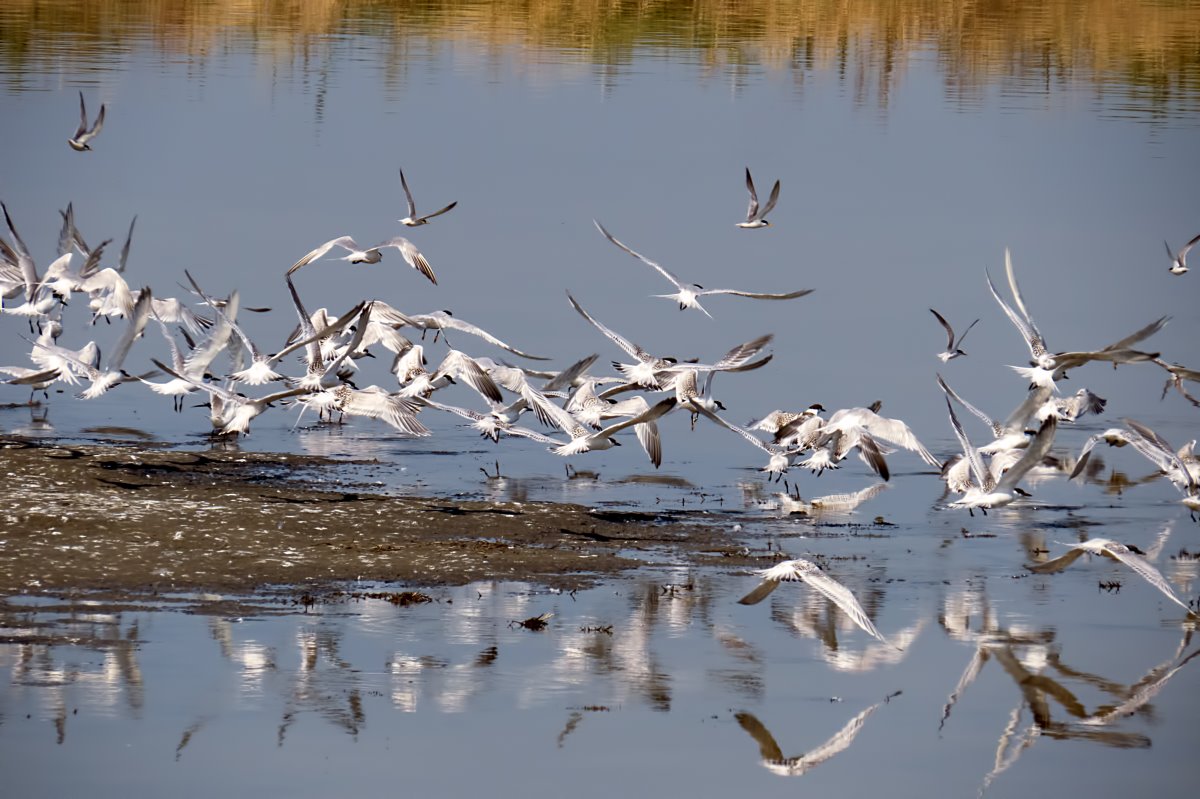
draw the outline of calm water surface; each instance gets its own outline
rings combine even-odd
[[[1022,399],[1023,342],[986,292],[984,266],[998,278],[1009,246],[1033,314],[1054,350],[1100,348],[1166,313],[1173,319],[1147,346],[1193,368],[1200,360],[1195,274],[1169,276],[1162,240],[1177,248],[1200,230],[1196,143],[1200,125],[1200,8],[1194,3],[1058,3],[964,7],[959,3],[670,4],[215,2],[197,4],[17,2],[0,8],[0,194],[41,269],[54,258],[61,208],[71,201],[83,236],[117,249],[136,214],[129,283],[181,298],[184,268],[210,290],[275,310],[242,320],[264,350],[278,348],[295,322],[281,272],[312,247],[342,234],[370,243],[396,235],[405,209],[396,170],[403,165],[422,211],[459,201],[453,212],[409,233],[440,276],[431,287],[390,252],[373,268],[318,261],[296,279],[306,303],[339,312],[368,297],[417,313],[445,308],[559,367],[594,351],[602,365],[623,355],[569,308],[566,290],[603,323],[656,353],[709,360],[762,333],[776,334],[769,367],[714,381],[732,422],[819,402],[831,409],[881,400],[941,457],[956,450],[934,371],[989,413],[1002,417]],[[3,607],[0,767],[19,794],[40,795],[281,791],[303,796],[394,789],[470,792],[794,794],[798,787],[840,795],[1031,795],[1058,784],[1095,795],[1193,795],[1199,774],[1190,747],[1200,710],[1193,621],[1122,567],[1083,560],[1059,576],[1028,576],[1021,564],[1084,535],[1125,539],[1148,551],[1182,597],[1195,600],[1197,532],[1172,487],[1135,454],[1112,449],[1089,481],[1027,480],[1039,506],[974,517],[935,508],[942,486],[917,458],[892,455],[893,487],[854,514],[814,522],[781,516],[758,472],[762,454],[727,432],[674,415],[663,422],[664,466],[654,473],[634,444],[569,462],[518,440],[496,447],[446,419],[430,419],[434,438],[408,441],[365,419],[329,430],[280,409],[258,419],[242,447],[374,460],[325,475],[382,491],[705,510],[749,551],[821,555],[904,652],[883,649],[797,585],[750,609],[733,601],[754,583],[742,569],[679,570],[660,552],[647,572],[568,597],[516,583],[433,590],[435,603],[399,609],[379,599],[300,606],[281,600],[174,596],[141,606],[10,596]],[[127,385],[90,404],[56,393],[46,407],[0,409],[0,430],[86,441],[118,425],[172,446],[205,447],[206,409],[172,413],[167,399]],[[1196,436],[1197,412],[1174,392],[1161,401],[1161,369],[1084,367],[1069,380],[1109,399],[1106,415],[1061,428],[1055,452],[1066,456],[1123,416],[1144,420],[1177,446]],[[787,304],[711,297],[713,320],[647,295],[669,291],[666,281],[603,241],[592,220],[690,282],[758,291],[817,290]],[[764,194],[776,178],[784,186],[770,229],[743,232],[746,165]],[[863,488],[871,479],[851,460],[839,473],[791,474],[805,497]],[[92,153],[70,152],[78,90],[108,117]],[[79,300],[67,309],[62,344],[111,346],[121,327],[91,326]],[[971,355],[942,367],[932,305],[959,327],[981,318],[964,347]],[[2,317],[0,364],[26,364],[25,321]],[[132,372],[167,354],[164,339],[151,329],[126,361]],[[358,383],[388,385],[387,358],[379,357]],[[496,359],[505,353],[459,335],[453,346]],[[539,633],[509,623],[553,612]],[[0,386],[0,402],[23,403],[25,389]],[[445,401],[473,405],[469,390],[453,387]],[[968,433],[981,444],[988,431],[965,417]]]

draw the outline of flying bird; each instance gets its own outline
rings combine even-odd
[[[946,350],[936,355],[943,362],[947,362],[952,359],[967,355],[961,348],[961,343],[969,332],[978,322],[978,318],[968,326],[966,330],[956,340],[953,328],[939,312],[931,308],[929,309],[947,333],[948,341]]]
[[[415,204],[412,194],[407,184],[402,168],[399,170],[402,186],[406,196],[408,212],[408,216],[397,221],[409,227],[413,227],[427,224],[429,220],[445,213],[456,207],[457,201],[453,202],[441,209],[430,214],[422,216],[417,216]]]
[[[750,197],[746,220],[735,225],[740,228],[751,229],[765,227],[772,224],[764,218],[773,210],[777,202],[781,186],[780,181],[776,180],[766,205],[760,208],[758,199],[749,168],[746,167],[746,186]]]
[[[678,277],[657,263],[634,251],[615,238],[598,222],[594,220],[594,224],[609,241],[632,256],[655,269],[677,289],[676,293],[652,295],[673,300],[679,304],[680,310],[696,308],[712,319],[712,315],[698,302],[698,297],[714,295],[732,295],[764,300],[786,300],[801,297],[811,293],[813,289],[807,289],[781,294],[748,292],[731,289],[705,289],[699,284],[684,285]]]
[[[1164,241],[1165,246],[1171,263],[1169,270],[1170,274],[1181,275],[1187,272],[1189,268],[1186,263],[1186,256],[1190,249],[1200,241],[1200,234],[1193,238],[1177,253],[1173,251],[1168,243]]]
[[[1041,564],[1027,565],[1028,570],[1038,573],[1055,573],[1063,570],[1085,553],[1100,555],[1124,564],[1190,614],[1192,610],[1174,592],[1160,572],[1143,557],[1143,553],[1135,547],[1128,546],[1105,538],[1096,538],[1087,541],[1074,544],[1065,554]]]
[[[796,559],[781,562],[768,569],[757,571],[762,581],[756,588],[739,600],[739,604],[750,605],[759,603],[775,590],[782,581],[804,582],[833,602],[850,617],[853,622],[866,632],[884,643],[889,643],[878,631],[861,605],[850,590],[828,575],[814,562],[804,559]]]
[[[291,275],[309,263],[320,258],[336,245],[348,251],[349,255],[339,258],[354,264],[364,263],[371,264],[379,263],[382,259],[381,249],[389,247],[397,248],[408,265],[419,272],[436,286],[437,279],[429,263],[412,242],[403,237],[395,237],[372,247],[363,248],[349,236],[343,236],[326,242],[308,253],[289,268],[286,274]]]
[[[68,139],[69,146],[76,151],[89,151],[93,148],[87,143],[101,132],[104,120],[106,108],[103,103],[93,126],[88,130],[88,120],[83,95],[80,90],[80,124],[72,138]]]

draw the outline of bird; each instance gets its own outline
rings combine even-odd
[[[1028,564],[1027,568],[1034,573],[1055,573],[1063,570],[1085,553],[1100,555],[1119,562],[1127,566],[1191,615],[1192,609],[1177,596],[1161,573],[1143,557],[1143,553],[1135,547],[1122,544],[1110,539],[1095,538],[1087,541],[1076,543],[1063,555],[1040,564]]]
[[[554,416],[555,422],[572,439],[567,442],[555,442],[556,446],[549,449],[556,454],[566,456],[597,450],[604,450],[620,444],[613,436],[621,430],[633,426],[641,444],[656,468],[661,465],[661,446],[657,427],[653,422],[676,406],[676,398],[671,396],[637,414],[598,431],[593,431],[573,418],[564,410]]]
[[[972,482],[961,499],[952,502],[949,506],[957,508],[966,507],[973,517],[973,508],[980,508],[985,515],[989,508],[1002,507],[1012,503],[1020,491],[1016,486],[1029,470],[1040,463],[1053,442],[1057,426],[1057,416],[1049,416],[1018,460],[1010,466],[999,479],[984,465],[980,455],[967,438],[947,395],[946,401],[953,428],[963,450],[963,457],[968,461]]]
[[[105,117],[106,107],[103,103],[93,126],[88,130],[88,122],[84,98],[81,90],[79,94],[80,104],[80,123],[75,133],[67,142],[74,151],[88,151],[93,150],[88,142],[100,133]]]
[[[978,322],[978,318],[968,326],[966,330],[956,339],[953,329],[943,316],[937,311],[931,308],[931,312],[946,331],[948,338],[947,349],[936,356],[944,363],[955,358],[968,355],[961,348],[961,343],[969,332]]]
[[[412,242],[403,237],[395,237],[372,247],[362,248],[351,236],[342,236],[326,242],[308,253],[290,267],[286,274],[291,275],[306,265],[321,257],[336,245],[346,250],[351,254],[339,258],[354,264],[364,263],[371,264],[379,263],[382,259],[381,249],[391,247],[399,251],[408,265],[419,272],[436,286],[437,279],[428,261]]]
[[[411,326],[422,331],[422,339],[426,331],[435,330],[434,341],[440,336],[445,339],[447,330],[459,331],[481,338],[489,343],[506,350],[520,357],[532,360],[551,360],[546,356],[535,355],[520,350],[506,343],[478,326],[455,317],[450,311],[445,309],[425,314],[407,314],[399,311],[384,303],[376,302],[372,318],[395,327]]]
[[[751,605],[759,603],[775,590],[782,581],[802,581],[835,603],[858,626],[870,635],[887,644],[887,639],[878,631],[852,592],[843,585],[825,573],[817,563],[803,558],[779,562],[771,568],[755,572],[763,580],[753,590],[738,600],[738,604]]]
[[[456,207],[457,201],[453,202],[441,209],[430,214],[418,217],[416,211],[415,203],[411,192],[407,184],[402,168],[399,171],[402,186],[406,196],[408,212],[408,216],[397,221],[409,227],[413,227],[427,224],[429,220],[445,213]]]
[[[597,221],[593,220],[595,225],[609,241],[632,256],[655,269],[677,289],[676,293],[653,295],[652,296],[675,300],[679,305],[681,311],[690,308],[698,309],[711,318],[711,314],[699,303],[698,298],[702,296],[719,295],[732,295],[764,300],[788,300],[811,294],[814,289],[807,289],[784,293],[759,293],[728,289],[705,289],[698,284],[685,285],[672,273],[657,263],[634,251],[618,240]]]
[[[764,218],[773,210],[777,202],[781,186],[779,179],[775,182],[767,203],[760,209],[759,203],[749,168],[745,169],[746,185],[750,197],[746,220],[735,224],[738,228],[751,229],[766,227],[772,224]]]
[[[1172,250],[1169,244],[1165,240],[1164,242],[1171,264],[1169,268],[1170,273],[1176,275],[1181,275],[1187,272],[1189,269],[1186,262],[1186,256],[1190,249],[1200,241],[1200,234],[1193,238],[1180,250],[1177,253]]]
[[[768,455],[768,464],[759,470],[768,474],[768,483],[772,477],[778,482],[789,469],[792,456],[798,454],[802,448],[762,441],[750,431],[727,421],[704,405],[694,404],[692,409],[716,423],[738,434]]]

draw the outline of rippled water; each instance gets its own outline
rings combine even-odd
[[[41,269],[51,260],[67,201],[88,241],[114,238],[113,253],[138,215],[127,276],[161,296],[181,295],[184,268],[210,289],[274,311],[242,319],[264,350],[279,347],[295,320],[280,273],[313,246],[343,233],[371,242],[395,235],[404,207],[396,170],[402,166],[424,211],[458,200],[455,211],[409,233],[438,272],[434,288],[389,254],[374,268],[319,261],[297,276],[305,301],[338,312],[369,296],[417,313],[443,308],[561,366],[594,351],[603,365],[622,354],[569,308],[565,290],[604,323],[654,352],[708,360],[763,332],[776,334],[770,366],[714,381],[731,421],[745,422],[777,407],[861,406],[879,398],[941,457],[956,450],[934,372],[997,417],[1020,402],[1024,385],[1006,366],[1027,360],[1021,339],[987,293],[983,266],[998,278],[1009,246],[1032,312],[1054,350],[1102,347],[1166,313],[1172,322],[1146,344],[1172,362],[1200,363],[1194,275],[1169,276],[1162,240],[1177,248],[1200,230],[1194,176],[1200,104],[1200,17],[1194,3],[744,3],[736,4],[225,2],[10,2],[0,7],[0,194]],[[303,795],[380,788],[573,792],[793,793],[797,786],[762,767],[773,738],[783,759],[849,744],[803,777],[807,791],[1035,795],[1054,783],[1097,794],[1191,795],[1198,774],[1186,749],[1197,715],[1191,620],[1120,566],[1082,561],[1058,576],[1027,576],[1021,563],[1083,535],[1114,537],[1148,549],[1181,596],[1194,600],[1196,532],[1174,489],[1135,454],[1114,449],[1087,481],[1029,480],[1039,507],[974,517],[935,508],[942,487],[917,458],[892,455],[893,487],[857,512],[818,523],[780,516],[760,475],[761,453],[727,432],[677,414],[664,421],[664,466],[654,472],[634,444],[566,462],[527,442],[489,443],[444,418],[429,440],[403,439],[364,419],[335,430],[295,423],[295,411],[273,410],[239,446],[374,461],[327,475],[393,492],[631,506],[714,507],[748,550],[819,554],[860,595],[885,635],[912,637],[903,655],[881,651],[796,585],[755,609],[734,604],[752,577],[716,567],[678,573],[669,564],[570,598],[515,584],[434,590],[435,604],[399,609],[379,600],[233,609],[194,597],[137,608],[11,597],[4,611],[0,768],[24,794],[77,794],[86,776],[89,793],[159,792],[186,779],[195,792],[264,789]],[[205,448],[206,409],[172,413],[167,401],[134,384],[90,404],[56,393],[45,407],[0,409],[0,430],[74,440],[119,436]],[[1055,452],[1073,455],[1088,436],[1133,416],[1178,446],[1196,436],[1196,413],[1153,367],[1088,367],[1073,372],[1069,390],[1085,385],[1109,400],[1105,415],[1062,427]],[[691,282],[761,291],[816,290],[787,304],[711,297],[712,320],[646,295],[668,291],[665,281],[603,240],[591,220]],[[771,229],[743,232],[745,166],[766,186],[784,184]],[[864,467],[852,462],[838,473],[789,475],[804,497],[857,489],[870,482]],[[92,153],[70,152],[78,90],[108,117]],[[87,326],[85,302],[73,302],[61,344],[111,346],[121,326]],[[930,305],[961,327],[980,316],[962,358],[943,366],[933,357],[945,342]],[[26,363],[25,321],[3,317],[0,364]],[[132,372],[167,354],[161,334],[150,329],[126,361]],[[1128,718],[1103,712],[1164,679],[1155,698]],[[897,526],[876,539],[842,526],[879,517]],[[360,385],[390,381],[383,357],[364,367]],[[544,632],[509,627],[509,621],[554,612]],[[503,352],[458,335],[454,346],[498,359]],[[0,386],[0,402],[23,403],[25,389]],[[472,394],[457,386],[445,399],[471,405]],[[977,443],[987,430],[963,419]]]

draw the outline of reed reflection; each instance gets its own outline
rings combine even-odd
[[[58,82],[58,73],[118,69],[138,46],[184,60],[199,76],[223,55],[247,53],[270,63],[279,76],[311,72],[320,115],[324,92],[339,63],[349,61],[360,40],[370,37],[385,85],[403,84],[412,60],[432,61],[448,50],[456,58],[487,63],[514,54],[513,69],[531,79],[572,79],[585,67],[608,92],[616,89],[636,58],[649,54],[691,63],[702,80],[721,80],[738,93],[761,71],[787,72],[800,93],[810,73],[834,73],[851,89],[854,100],[886,108],[909,63],[933,56],[948,99],[966,108],[979,103],[990,87],[999,86],[1007,97],[1046,96],[1080,83],[1091,84],[1103,103],[1122,115],[1196,113],[1200,96],[1200,20],[1189,5],[1138,0],[1081,3],[1076,0],[962,6],[957,0],[825,0],[803,4],[759,0],[733,5],[712,0],[665,4],[616,4],[594,0],[498,0],[467,3],[360,0],[274,0],[253,4],[224,0],[189,5],[186,12],[160,0],[11,0],[0,9],[0,72],[12,91],[36,87],[36,81]]]

